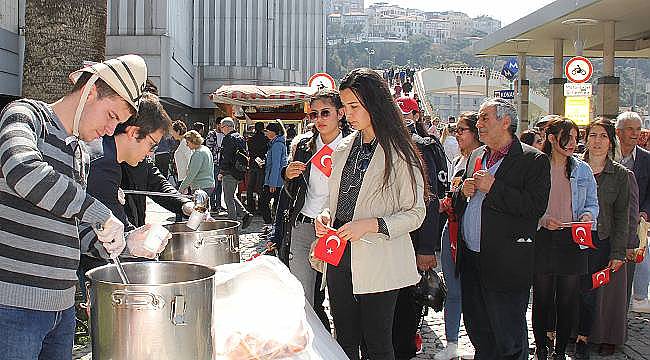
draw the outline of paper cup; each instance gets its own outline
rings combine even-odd
[[[196,210],[194,210],[191,214],[186,224],[186,226],[194,230],[197,230],[201,223],[204,221],[206,213]]]

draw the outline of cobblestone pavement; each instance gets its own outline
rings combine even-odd
[[[650,359],[650,315],[630,312],[628,316],[628,327],[629,337],[627,343],[622,347],[618,348],[614,355],[606,357],[599,356],[596,347],[592,348],[591,359],[605,359],[609,360],[632,359]],[[422,334],[424,342],[424,350],[415,359],[433,359],[435,353],[445,346],[444,334],[444,321],[442,312],[436,313],[430,309],[422,328]],[[263,223],[260,217],[255,217],[250,227],[242,231],[240,237],[241,259],[248,259],[256,252],[260,252],[264,250],[265,241],[261,241],[259,236]],[[174,220],[173,215],[149,201],[147,216],[148,222],[170,222]],[[462,359],[473,359],[474,350],[461,322],[459,342],[459,348],[463,355]],[[91,360],[90,343],[86,346],[75,348],[73,359]],[[532,328],[530,328],[531,310],[530,304],[527,315],[529,327],[529,338],[531,343],[530,352],[534,352]],[[326,309],[329,314],[329,308],[326,300]]]

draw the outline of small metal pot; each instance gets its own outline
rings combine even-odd
[[[172,236],[167,246],[159,256],[159,260],[183,261],[201,264],[208,266],[216,266],[231,263],[236,263],[240,262],[240,254],[238,233],[239,231],[239,222],[228,220],[216,220],[218,221],[203,222],[196,231],[189,228],[183,223],[177,223],[166,225],[165,226]]]
[[[91,280],[86,285],[89,292],[89,301],[91,305],[92,354],[95,360],[112,359],[146,360],[153,359],[211,359],[213,350],[211,332],[212,305],[215,269],[202,265],[177,262],[139,262],[122,264],[131,284],[126,285],[121,282],[115,265],[106,265],[89,271],[85,275]]]

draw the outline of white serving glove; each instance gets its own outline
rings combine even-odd
[[[124,191],[120,188],[118,188],[117,197],[118,202],[122,205],[124,206],[126,204],[126,200]]]
[[[108,253],[110,258],[113,259],[117,258],[122,252],[126,246],[126,242],[124,238],[124,224],[111,213],[111,214],[108,220],[102,224],[94,226],[93,228],[97,235],[98,239],[102,244]]]
[[[171,238],[171,234],[163,227],[159,225],[146,224],[134,230],[128,235],[126,240],[130,254],[137,257],[142,257],[152,259],[165,249],[169,239]],[[153,243],[157,244],[160,243],[156,250],[152,251],[146,246]],[[147,236],[151,233],[154,238],[147,241]],[[162,239],[157,238],[159,235]]]
[[[195,204],[194,203],[190,201],[191,202],[185,202],[182,206],[182,211],[184,215],[189,216],[190,216],[192,212],[194,209]]]

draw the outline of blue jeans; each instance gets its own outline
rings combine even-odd
[[[0,358],[16,360],[50,360],[71,359],[76,324],[74,306],[62,311],[42,311],[19,308],[0,305]]]
[[[633,283],[634,293],[634,299],[641,300],[648,299],[648,289],[650,277],[650,261],[648,249],[647,247],[645,257],[643,262],[639,264],[636,264],[636,269],[634,275]]]
[[[460,278],[455,275],[455,265],[451,253],[450,239],[449,234],[448,223],[446,223],[443,230],[441,239],[442,245],[440,258],[445,282],[447,286],[447,295],[444,308],[445,333],[447,342],[458,342],[461,316],[461,291]]]

